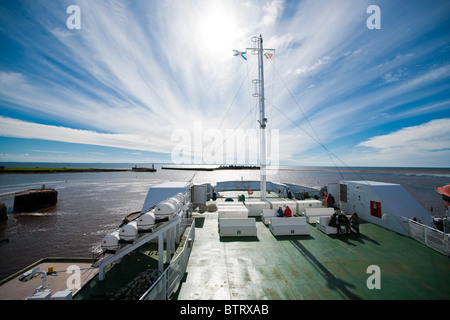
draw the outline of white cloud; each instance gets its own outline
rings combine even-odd
[[[39,124],[0,116],[0,136],[9,137],[31,139],[38,139],[64,142],[103,146],[121,148],[135,150],[150,151],[167,153],[168,150],[154,142],[150,137],[128,134],[112,134],[100,133],[92,131],[68,128],[64,127]]]
[[[385,135],[376,136],[360,143],[358,147],[366,147],[375,151],[370,153],[371,161],[380,161],[383,163],[395,163],[398,165],[420,165],[420,163],[428,162],[428,166],[433,163],[433,158],[440,159],[440,165],[444,166],[448,166],[448,161],[450,154],[450,118],[444,118],[430,121],[420,125],[403,128]],[[362,154],[364,158],[364,150]]]
[[[384,150],[408,147],[413,147],[426,152],[450,147],[450,118],[446,118],[431,121],[417,126],[407,127],[389,134],[373,137],[366,141],[360,143],[360,146],[364,146]]]

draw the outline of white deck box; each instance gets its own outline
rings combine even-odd
[[[308,223],[317,223],[319,222],[319,218],[325,216],[331,217],[331,216],[334,212],[334,208],[306,208],[304,212],[304,214],[306,218]]]
[[[271,209],[264,209],[262,213],[262,220],[265,225],[269,225],[270,223],[271,218],[273,218],[277,217],[277,213],[276,215],[277,210]]]
[[[304,212],[306,208],[322,208],[323,206],[321,201],[317,200],[307,199],[309,200],[295,200],[296,206],[296,213],[299,215],[301,215],[303,211]]]
[[[219,219],[222,218],[248,218],[248,209],[243,206],[244,207],[233,207],[223,208],[219,209],[218,213],[219,215]]]
[[[310,233],[309,227],[306,222],[306,217],[275,217],[271,219],[269,229],[272,233],[272,234],[276,236],[281,235],[309,235]]]
[[[271,205],[269,202],[265,201],[247,201],[246,200],[245,205],[248,210],[248,216],[255,216],[259,217],[263,215],[262,214],[263,210],[270,209],[271,209]]]
[[[255,218],[223,218],[219,219],[219,229],[220,237],[253,237],[257,236],[256,222]]]

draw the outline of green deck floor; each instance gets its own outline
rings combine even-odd
[[[450,259],[412,239],[397,234],[389,230],[367,223],[361,225],[361,235],[327,235],[318,230],[314,225],[310,225],[311,236],[289,236],[275,237],[263,223],[257,220],[257,238],[220,238],[218,231],[218,212],[195,213],[196,223],[195,240],[187,268],[185,280],[174,297],[181,300],[232,300],[236,299],[245,300],[273,299],[277,300],[314,299],[450,299]],[[373,264],[380,268],[380,289],[369,289],[365,283],[371,274],[367,273],[367,268]]]

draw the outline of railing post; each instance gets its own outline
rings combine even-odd
[[[422,225],[424,236],[424,242],[426,246],[428,246],[427,235],[427,231],[425,227],[425,226]]]
[[[162,232],[158,237],[158,270],[162,273],[164,270],[163,266],[164,252],[164,235]]]

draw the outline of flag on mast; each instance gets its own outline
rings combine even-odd
[[[267,60],[271,60],[273,58],[274,54],[272,53],[266,53],[264,54]]]
[[[239,51],[237,50],[233,50],[234,52],[234,56],[240,56],[244,59],[247,60],[246,56],[245,58],[246,52]]]

